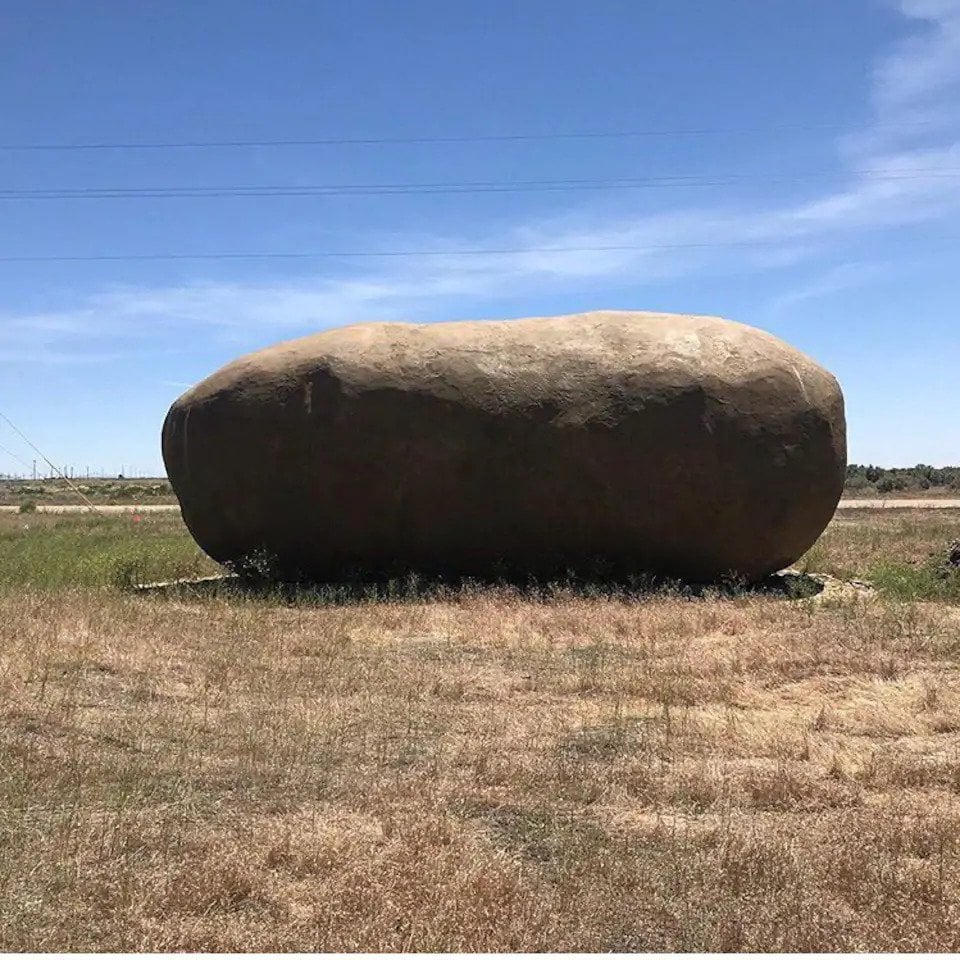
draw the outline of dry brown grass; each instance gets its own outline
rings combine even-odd
[[[636,603],[562,595],[537,604],[505,591],[468,592],[447,602],[297,607],[266,602],[132,597],[111,589],[30,589],[0,594],[0,950],[765,950],[957,950],[960,946],[960,615],[956,607],[862,599],[791,601],[760,596],[692,600],[660,596]]]

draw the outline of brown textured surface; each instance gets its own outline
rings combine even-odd
[[[834,378],[808,357],[767,333],[717,318],[604,310],[571,316],[510,321],[356,325],[284,343],[234,361],[183,395],[171,408],[163,429],[163,455],[187,525],[201,546],[218,561],[231,561],[261,550],[276,558],[285,573],[336,579],[354,570],[492,574],[503,568],[546,575],[601,559],[618,572],[653,572],[710,580],[732,571],[753,579],[793,563],[826,527],[842,491],[846,458],[843,398]]]

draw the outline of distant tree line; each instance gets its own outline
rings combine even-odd
[[[938,468],[923,464],[910,467],[885,468],[872,465],[849,464],[846,473],[846,491],[851,494],[876,492],[882,495],[899,491],[917,491],[936,490],[960,492],[960,466],[951,466]]]

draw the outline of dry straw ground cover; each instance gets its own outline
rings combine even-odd
[[[960,526],[956,513],[932,513],[838,519],[807,561],[815,570],[878,576],[885,586],[875,595],[792,600],[766,593],[613,595],[561,588],[531,598],[511,589],[468,589],[427,601],[414,590],[389,602],[261,595],[136,595],[122,588],[128,579],[208,571],[174,517],[102,520],[11,515],[0,522],[0,950],[957,950],[960,946],[960,612],[952,580],[937,580],[926,561]]]

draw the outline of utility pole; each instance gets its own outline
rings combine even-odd
[[[36,481],[37,477],[36,468],[36,460],[35,458],[32,462],[33,466],[32,467],[32,473],[33,481]]]

